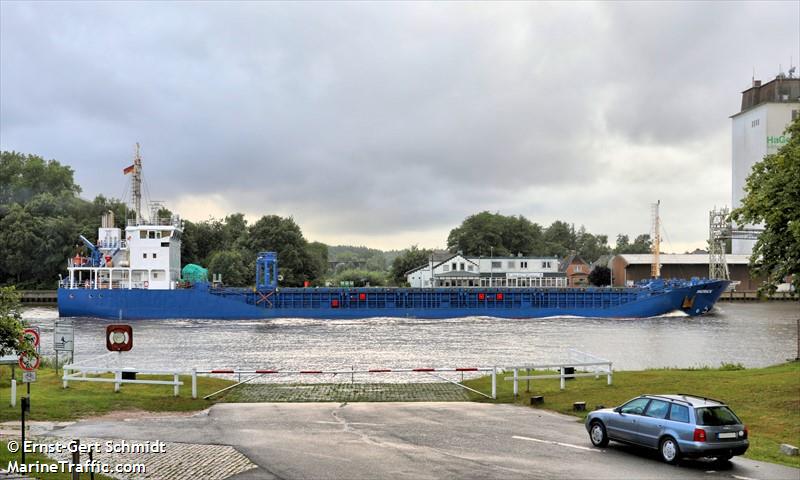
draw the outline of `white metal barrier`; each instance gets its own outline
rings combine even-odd
[[[63,371],[62,382],[65,389],[69,387],[69,383],[78,381],[89,382],[114,383],[114,391],[119,392],[122,384],[140,384],[173,385],[173,395],[177,397],[180,393],[180,387],[185,383],[179,379],[181,375],[191,376],[192,398],[197,398],[197,373],[195,368],[190,371],[142,369],[128,367],[108,366],[92,366],[76,364],[62,366]],[[130,373],[152,375],[161,375],[172,376],[173,380],[137,379],[122,379],[123,373]],[[98,376],[107,373],[113,373],[113,378]],[[86,360],[79,363],[87,363],[92,360]],[[95,361],[103,357],[97,357]]]
[[[523,380],[552,379],[556,378],[560,379],[560,389],[564,390],[566,386],[566,378],[593,377],[597,379],[602,375],[607,376],[607,385],[612,385],[613,371],[611,361],[583,352],[573,349],[569,349],[569,359],[564,361],[555,363],[516,366],[505,368],[513,371],[513,376],[504,378],[505,381],[513,381],[513,393],[515,398],[519,393],[519,381]],[[559,369],[559,374],[519,375],[521,369],[530,373],[531,370],[548,370],[551,369]],[[577,373],[577,370],[572,373],[566,373],[566,368],[581,369],[586,373]]]

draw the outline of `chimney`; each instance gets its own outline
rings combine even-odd
[[[754,88],[761,87],[762,83],[762,81],[760,80],[755,80],[754,78],[753,82],[753,86]]]

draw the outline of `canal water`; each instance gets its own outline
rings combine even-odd
[[[783,362],[797,355],[797,322],[800,312],[797,301],[763,303],[737,303],[719,302],[714,312],[701,317],[677,315],[640,319],[617,319],[557,318],[520,320],[508,320],[483,317],[443,320],[426,320],[383,318],[352,320],[310,320],[304,319],[254,320],[153,320],[131,321],[134,332],[134,349],[122,355],[125,366],[143,368],[191,369],[236,368],[293,370],[383,368],[506,366],[566,360],[568,349],[573,348],[613,361],[614,369],[634,370],[667,367],[717,367],[724,363],[740,363],[747,367],[759,367]],[[104,333],[108,321],[93,319],[75,319],[75,357],[78,362],[106,353]],[[24,311],[24,318],[41,329],[44,355],[53,355],[53,328],[58,314],[54,308],[29,308]]]

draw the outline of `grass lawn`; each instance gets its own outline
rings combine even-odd
[[[180,376],[185,385],[180,386],[180,397],[173,397],[173,385],[123,384],[119,393],[114,393],[114,383],[88,382],[70,382],[68,390],[62,388],[61,377],[57,376],[53,368],[39,368],[37,375],[37,381],[31,385],[31,408],[28,418],[32,420],[70,420],[122,410],[169,411],[191,411],[204,409],[218,401],[220,397],[209,400],[202,400],[203,396],[230,385],[232,381],[208,377],[198,376],[198,399],[191,399],[191,376]],[[10,367],[4,366],[0,368],[0,421],[20,420],[20,398],[26,395],[26,385],[21,383],[21,373],[17,368],[17,403],[15,407],[10,406],[10,384],[11,376]],[[139,376],[136,378],[155,378],[171,380],[172,377]]]
[[[543,395],[545,404],[539,407],[585,418],[586,412],[572,412],[572,402],[585,401],[588,409],[592,410],[596,405],[617,406],[632,398],[642,394],[689,393],[724,400],[744,422],[749,429],[750,447],[745,456],[749,458],[800,467],[800,456],[787,456],[779,453],[779,445],[785,442],[800,447],[800,362],[796,361],[766,368],[732,370],[728,369],[708,369],[680,370],[676,369],[614,372],[612,386],[606,385],[606,376],[582,378],[568,381],[565,391],[559,391],[559,379],[531,380],[531,393],[525,393],[526,382],[520,381],[520,398],[513,399],[513,382],[503,380],[510,372],[498,376],[498,400],[492,400],[470,393],[473,401],[530,404],[530,395]],[[490,376],[464,382],[469,386],[484,392],[492,390]]]

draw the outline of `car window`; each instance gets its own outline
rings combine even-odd
[[[729,408],[723,406],[721,407],[712,407],[698,408],[696,409],[697,419],[697,424],[707,426],[715,426],[740,424],[741,422]]]
[[[637,398],[627,403],[621,408],[621,412],[623,413],[641,415],[644,411],[646,406],[650,399],[646,398]]]
[[[653,399],[650,403],[645,413],[645,416],[662,419],[666,418],[667,414],[669,410],[669,402]]]
[[[689,422],[689,410],[687,406],[676,404],[672,404],[670,411],[670,420],[687,423]]]

